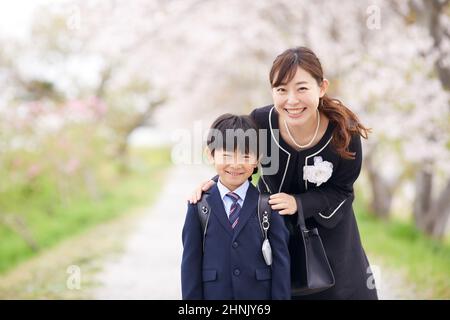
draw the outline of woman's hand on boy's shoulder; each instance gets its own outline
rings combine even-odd
[[[215,183],[215,181],[211,180],[207,180],[200,184],[200,185],[194,192],[190,197],[188,200],[190,204],[195,204],[201,199],[202,193],[209,190]]]

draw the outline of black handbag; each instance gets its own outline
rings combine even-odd
[[[332,287],[336,282],[327,257],[319,234],[317,228],[307,229],[302,211],[302,208],[298,208],[298,223],[295,224],[289,243],[289,249],[291,256],[291,290],[293,296],[301,296],[320,292]]]

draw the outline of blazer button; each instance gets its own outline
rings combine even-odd
[[[240,270],[239,269],[235,269],[234,271],[234,275],[237,276],[241,275],[240,274]]]
[[[236,242],[232,242],[234,243],[232,244],[233,248],[236,248],[240,245]]]

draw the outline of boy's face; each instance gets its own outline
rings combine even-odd
[[[256,168],[258,164],[258,160],[257,156],[251,153],[247,154],[244,154],[238,151],[233,152],[222,150],[215,150],[214,157],[210,156],[222,184],[232,191],[241,185],[252,175],[254,168]]]

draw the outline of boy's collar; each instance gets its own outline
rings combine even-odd
[[[244,201],[250,184],[248,180],[245,181],[245,182],[233,191],[235,193]],[[217,186],[222,200],[224,199],[227,193],[232,192],[220,182],[220,177],[217,183]]]

